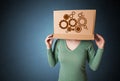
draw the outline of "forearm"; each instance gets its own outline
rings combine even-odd
[[[102,49],[98,48],[98,49],[95,56],[93,58],[90,63],[90,68],[94,71],[96,71],[100,64],[103,53],[104,49]]]
[[[51,67],[54,67],[56,64],[56,60],[51,48],[46,50],[48,51],[47,52],[48,62]]]

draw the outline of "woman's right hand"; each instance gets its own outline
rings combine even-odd
[[[47,36],[45,40],[45,42],[47,49],[50,49],[52,46],[53,38],[53,34],[51,34]]]

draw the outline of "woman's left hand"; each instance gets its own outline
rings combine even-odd
[[[99,34],[95,34],[95,38],[96,46],[97,44],[98,48],[103,49],[104,47],[105,42],[104,38],[100,35]]]

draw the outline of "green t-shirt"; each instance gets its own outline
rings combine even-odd
[[[87,76],[85,68],[86,66],[86,61],[88,61],[90,67],[94,72],[97,69],[100,63],[103,52],[103,49],[100,49],[98,48],[96,53],[93,46],[93,42],[91,41],[84,41],[82,40],[78,46],[73,50],[71,50],[67,47],[66,42],[67,41],[63,40],[60,39],[56,41],[54,45],[54,49],[52,51],[52,47],[51,49],[48,49],[48,61],[51,67],[54,67],[59,60],[60,66],[59,77],[58,81],[87,81]]]

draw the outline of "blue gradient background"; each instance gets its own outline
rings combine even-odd
[[[119,73],[119,53],[119,38],[118,40],[119,34],[119,25],[120,27],[119,19],[119,15],[118,8],[119,10],[118,2],[114,0],[61,0],[11,0],[1,0],[0,3],[0,81],[57,81],[58,77],[59,66],[59,62],[55,68],[50,68],[48,64],[47,58],[46,49],[44,42],[46,36],[49,34],[53,33],[53,10],[77,9],[95,9],[97,10],[97,14],[95,32],[100,34],[103,35],[106,41],[105,50],[99,69],[95,72],[91,71],[88,66],[88,64],[86,69],[88,74],[89,81],[119,81]]]

